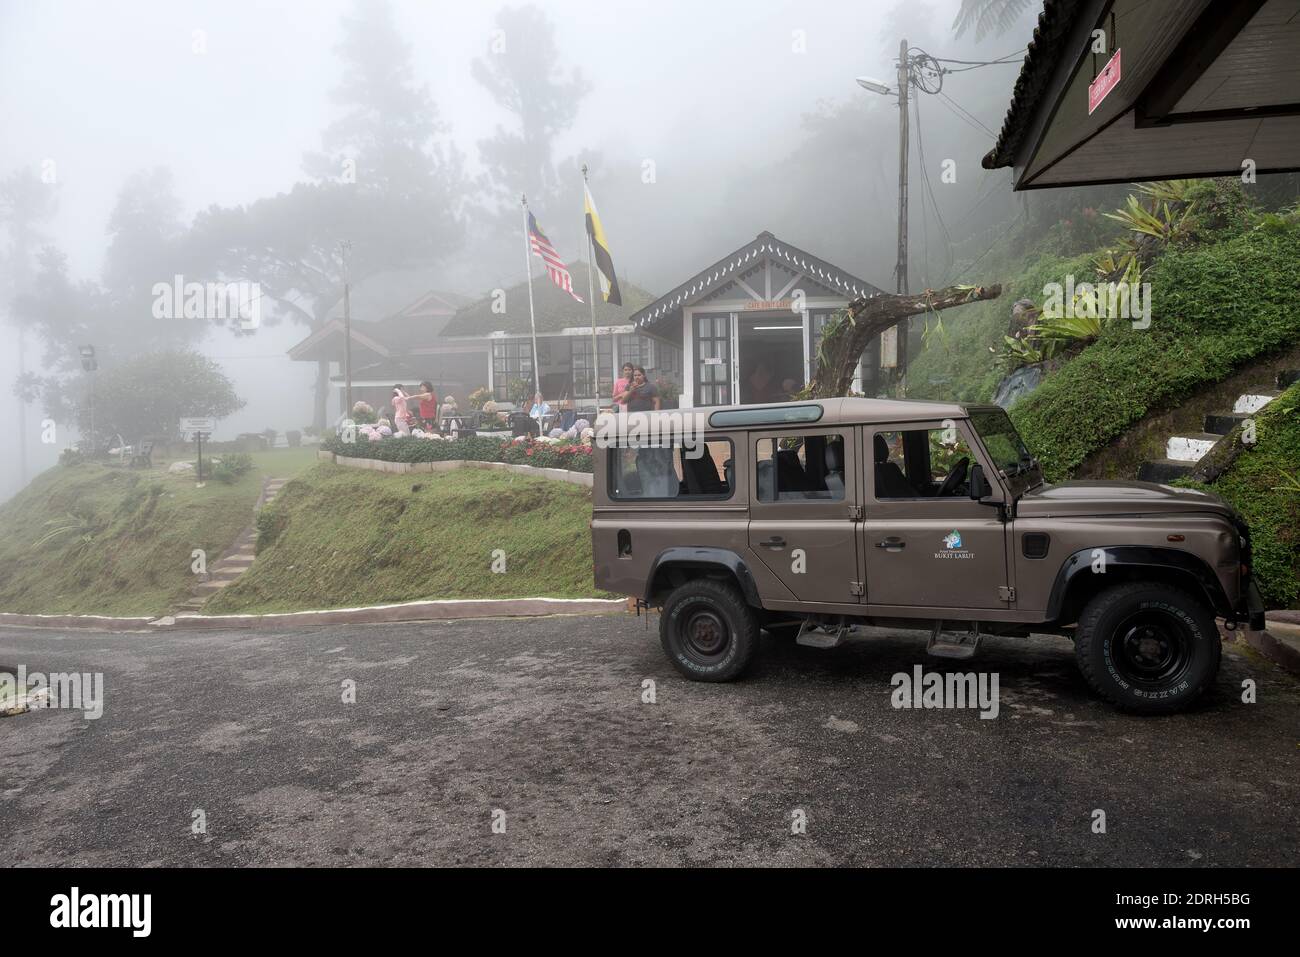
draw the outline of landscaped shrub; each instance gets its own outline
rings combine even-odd
[[[212,470],[212,478],[227,484],[232,484],[245,474],[252,470],[253,462],[250,455],[243,453],[226,453]]]
[[[288,525],[288,515],[282,510],[278,510],[273,506],[265,506],[258,512],[255,520],[256,536],[255,551],[261,553],[264,549],[273,546]]]
[[[346,457],[408,463],[460,460],[522,464],[538,467],[550,467],[582,472],[592,472],[592,452],[589,446],[540,441],[520,442],[485,436],[462,437],[451,439],[434,439],[419,437],[395,437],[374,441],[361,437],[356,442],[344,442],[339,436],[330,436],[322,444],[322,450]]]

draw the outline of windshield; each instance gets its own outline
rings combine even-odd
[[[970,416],[971,423],[980,436],[995,465],[1009,477],[1031,468],[1035,463],[1004,409],[992,409],[972,412]]]

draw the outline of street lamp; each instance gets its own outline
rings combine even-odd
[[[897,96],[899,112],[899,184],[898,229],[896,268],[896,293],[908,293],[907,259],[908,229],[908,104],[909,88],[914,86],[927,93],[937,93],[941,89],[944,70],[933,57],[916,48],[910,50],[905,39],[899,42],[896,89],[881,81],[868,76],[856,77],[857,84],[871,93]],[[907,320],[904,320],[881,335],[881,353],[882,365],[888,357],[893,359],[894,381],[901,389],[907,366]]]
[[[856,78],[857,84],[863,88],[871,92],[883,95],[888,95],[893,92],[889,86],[885,83],[868,76],[860,76]]]

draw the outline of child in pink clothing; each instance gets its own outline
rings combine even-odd
[[[394,387],[392,403],[394,411],[394,429],[401,435],[409,435],[412,421],[412,416],[407,405],[409,397],[404,391],[402,386],[399,384]]]

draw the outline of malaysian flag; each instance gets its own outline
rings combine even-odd
[[[533,252],[543,260],[551,280],[559,287],[570,294],[578,302],[584,302],[573,290],[571,274],[550,242],[540,229],[533,214],[529,210],[527,220],[529,241]]]

